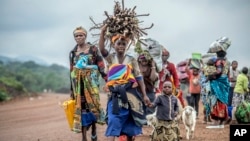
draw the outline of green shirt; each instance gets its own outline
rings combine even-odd
[[[234,93],[237,93],[244,94],[249,91],[248,88],[248,83],[249,83],[247,75],[246,75],[242,73],[240,73],[237,77],[237,79],[236,84],[234,89]]]

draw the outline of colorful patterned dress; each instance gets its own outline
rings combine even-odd
[[[228,118],[228,110],[227,106],[228,102],[229,89],[230,87],[228,77],[229,66],[227,60],[219,59],[218,58],[215,65],[216,69],[216,70],[221,69],[221,74],[218,76],[211,76],[216,78],[210,80],[210,85],[211,89],[210,92],[207,97],[209,101],[206,106],[207,113],[208,115],[210,114],[212,118],[212,119],[219,120],[217,119],[224,120]]]
[[[78,55],[76,55],[76,46],[70,53],[70,58],[71,66],[70,70],[71,86],[74,96],[76,105],[75,106],[75,110],[73,127],[73,131],[77,133],[80,133],[82,129],[82,126],[88,127],[89,126],[94,122],[95,123],[104,124],[105,122],[105,115],[103,110],[101,107],[99,93],[99,79],[100,73],[104,79],[105,77],[104,68],[105,66],[101,56],[98,53],[98,49],[94,46],[90,46],[88,53],[83,53],[83,52]]]

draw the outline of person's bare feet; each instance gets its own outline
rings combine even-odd
[[[230,118],[228,118],[225,122],[225,124],[231,124],[232,119]]]

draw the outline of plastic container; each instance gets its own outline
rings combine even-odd
[[[228,106],[228,114],[231,119],[232,119],[232,113],[233,107],[232,106]]]
[[[192,59],[196,59],[200,60],[202,57],[201,53],[192,53]]]
[[[190,69],[200,69],[201,67],[201,60],[199,59],[191,59],[190,63],[190,67],[189,65]]]
[[[73,121],[74,117],[73,119],[74,115],[75,105],[75,100],[67,100],[63,102],[63,105],[66,116],[69,126],[72,131],[73,128]]]

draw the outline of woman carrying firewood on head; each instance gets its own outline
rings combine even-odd
[[[135,43],[143,34],[147,34],[143,30],[151,28],[153,25],[148,28],[139,28],[140,21],[138,19],[139,16],[149,16],[147,15],[136,15],[135,8],[124,8],[124,0],[122,0],[122,7],[119,2],[115,2],[114,10],[113,11],[113,15],[109,15],[105,10],[105,14],[108,18],[101,23],[102,24],[97,24],[92,20],[95,26],[90,29],[102,29],[99,38],[99,49],[103,57],[106,61],[107,69],[107,77],[106,88],[109,92],[109,98],[107,102],[107,107],[106,111],[107,115],[106,124],[107,122],[107,127],[105,135],[108,137],[108,141],[114,141],[116,137],[126,136],[127,141],[132,141],[136,135],[140,135],[142,132],[142,126],[146,124],[146,119],[143,107],[144,103],[146,105],[150,104],[150,100],[146,94],[145,87],[143,80],[143,77],[140,72],[137,60],[136,58],[126,53],[131,44]],[[109,48],[110,47],[109,51],[105,48],[107,44]],[[137,88],[140,88],[141,93],[137,92]],[[111,49],[115,51],[111,54]]]
[[[126,49],[128,46],[130,39],[127,37],[119,34],[115,35],[111,38],[111,41],[115,51],[115,53],[110,54],[105,48],[104,42],[105,42],[104,36],[107,26],[104,26],[101,31],[99,42],[99,48],[103,56],[106,60],[108,68],[108,79],[106,85],[109,89],[111,95],[108,101],[107,108],[107,127],[105,135],[107,136],[109,141],[114,141],[116,136],[126,135],[128,141],[132,141],[133,137],[142,133],[142,125],[146,123],[143,108],[143,100],[147,106],[150,102],[145,91],[145,87],[142,76],[140,73],[138,64],[136,59],[132,56],[125,54]],[[135,89],[139,85],[142,93],[141,94]]]

